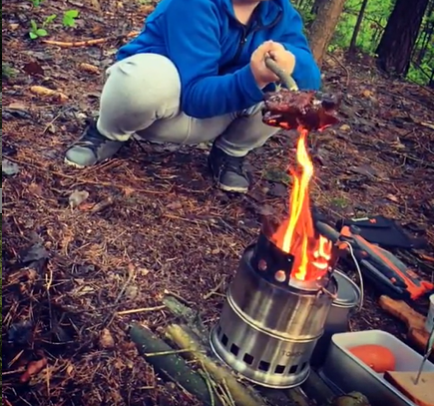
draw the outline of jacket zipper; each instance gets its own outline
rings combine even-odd
[[[282,18],[282,13],[279,13],[273,22],[266,26],[257,26],[253,28],[255,29],[250,29],[242,24],[243,33],[240,41],[238,45],[237,51],[235,55],[230,61],[227,65],[231,65],[236,62],[237,62],[243,50],[243,48],[247,41],[249,35],[261,30],[262,29],[267,29],[272,28],[278,24]]]

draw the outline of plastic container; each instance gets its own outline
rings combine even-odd
[[[349,329],[349,318],[351,311],[357,307],[360,303],[361,293],[359,287],[347,276],[342,272],[336,270],[333,275],[338,287],[337,297],[334,301],[328,315],[324,328],[323,336],[319,339],[316,346],[311,359],[311,365],[316,366],[320,366],[324,361],[331,342],[331,338],[333,334],[347,332]]]
[[[431,332],[434,326],[434,294],[432,294],[429,299],[430,301],[429,311],[427,317],[425,327],[428,333],[432,333]]]
[[[341,392],[359,391],[367,396],[373,406],[415,406],[412,402],[385,380],[383,374],[377,373],[351,354],[348,349],[355,346],[370,344],[385,346],[393,352],[396,360],[396,371],[409,372],[415,372],[415,377],[423,358],[420,354],[389,333],[379,330],[366,331],[335,334],[332,338],[332,342],[325,362],[320,372],[320,376],[335,389]],[[425,364],[424,371],[434,372],[434,364],[427,360]]]

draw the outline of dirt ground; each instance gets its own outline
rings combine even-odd
[[[83,130],[85,117],[96,116],[104,69],[112,62],[115,51],[131,31],[139,30],[149,7],[138,3],[58,1],[45,2],[37,12],[25,1],[3,6],[2,23],[3,60],[18,71],[12,78],[2,80],[3,161],[6,157],[10,176],[2,175],[3,199],[3,302],[2,351],[3,371],[2,397],[5,405],[194,405],[193,399],[178,387],[163,382],[137,353],[126,332],[131,321],[143,322],[154,330],[166,324],[170,315],[160,307],[163,294],[176,294],[201,311],[208,326],[217,320],[226,286],[234,274],[242,250],[257,237],[264,207],[278,208],[287,204],[287,168],[294,158],[295,134],[280,134],[250,156],[249,163],[256,182],[248,196],[229,196],[215,189],[206,170],[207,148],[132,143],[115,159],[97,167],[79,171],[63,166],[63,151]],[[342,125],[311,137],[316,172],[312,193],[313,202],[333,219],[366,214],[383,214],[402,222],[407,230],[429,239],[427,250],[400,254],[430,280],[434,269],[432,254],[434,246],[434,124],[432,120],[434,94],[428,89],[398,81],[387,80],[378,75],[369,59],[347,63],[338,55],[327,58],[324,81],[329,90],[343,94]],[[81,12],[75,30],[52,24],[49,40],[70,42],[101,38],[100,44],[50,44],[28,38],[29,18],[41,22],[46,16],[74,8]],[[351,321],[353,330],[381,328],[404,338],[404,327],[377,308],[375,290],[367,285],[364,310]],[[36,361],[31,381],[23,375],[30,361]],[[45,95],[31,86],[43,86],[58,92],[54,95]],[[41,371],[40,359],[47,359],[48,367]],[[70,207],[70,200],[83,200],[77,207]],[[114,345],[107,345],[107,335],[114,340]]]

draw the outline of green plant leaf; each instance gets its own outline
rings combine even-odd
[[[36,33],[38,37],[43,37],[48,35],[48,32],[44,29],[37,29]]]
[[[79,11],[75,10],[69,10],[65,12],[63,16],[63,25],[66,27],[75,27],[76,22],[75,20],[79,15]]]
[[[35,31],[37,30],[37,24],[34,20],[30,20],[30,25],[32,30]]]
[[[65,16],[69,17],[73,19],[77,18],[79,15],[79,11],[77,10],[72,10],[74,9],[70,10],[69,10],[65,12]]]
[[[29,37],[33,40],[38,38],[38,36],[35,32],[31,31],[29,33]]]
[[[64,16],[63,19],[63,25],[66,27],[73,27],[75,25],[75,21],[72,19],[66,16]]]
[[[49,16],[45,19],[44,24],[45,25],[46,25],[54,21],[57,17],[57,15],[55,14],[53,14]]]

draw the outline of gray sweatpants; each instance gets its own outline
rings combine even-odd
[[[114,140],[125,141],[134,135],[152,141],[185,144],[195,144],[216,140],[216,146],[231,156],[243,157],[251,150],[263,145],[268,138],[276,133],[278,129],[262,124],[261,103],[245,111],[205,119],[196,119],[188,116],[180,110],[180,102],[181,86],[179,74],[174,64],[168,58],[155,54],[138,54],[114,64],[107,71],[107,80],[102,92],[99,119],[97,125],[98,130],[107,137]]]

